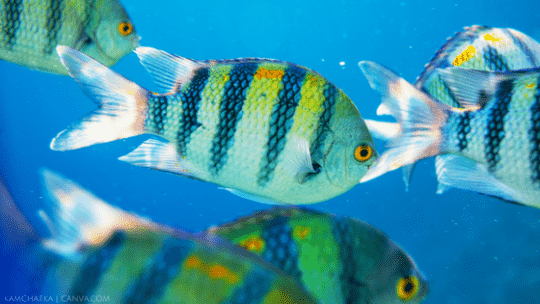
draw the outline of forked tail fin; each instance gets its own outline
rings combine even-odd
[[[362,179],[361,182],[368,181],[385,173],[407,165],[412,164],[421,159],[440,154],[444,149],[444,145],[442,128],[447,120],[452,108],[436,101],[426,94],[422,92],[402,78],[386,68],[373,62],[361,61],[359,66],[368,80],[371,87],[382,95],[382,103],[377,112],[391,115],[397,120],[397,124],[373,124],[378,128],[377,132],[384,134],[390,140],[388,145],[389,149],[385,151]]]
[[[145,133],[145,125],[147,105],[147,100],[152,93],[121,76],[95,60],[76,50],[65,46],[57,46],[57,51],[63,64],[68,70],[70,75],[79,83],[86,95],[99,105],[99,108],[61,132],[53,139],[50,146],[52,150],[63,151],[77,149],[95,144],[108,142]]]

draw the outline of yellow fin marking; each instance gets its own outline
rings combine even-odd
[[[493,42],[493,43],[501,41],[500,40],[500,39],[495,37],[488,33],[484,35],[484,39],[487,41],[489,41]]]
[[[304,240],[311,232],[311,228],[309,227],[300,226],[296,226],[294,229],[293,235],[300,240]]]
[[[265,78],[272,79],[281,80],[284,74],[284,71],[282,70],[269,70],[265,68],[261,68],[256,72],[255,77],[256,77],[260,80],[261,78]]]
[[[476,49],[473,47],[475,46],[470,45],[470,46],[457,56],[456,57],[453,62],[454,67],[455,66],[458,66],[469,60],[476,55]]]
[[[249,251],[255,251],[259,253],[264,249],[265,243],[259,236],[251,236],[239,243],[239,245],[245,248]]]
[[[193,254],[186,259],[185,266],[187,268],[195,268],[199,266],[201,262],[199,258]]]
[[[532,83],[525,86],[528,88],[533,88],[534,84]]]

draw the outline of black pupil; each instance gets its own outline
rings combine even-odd
[[[369,152],[368,153],[368,149],[367,147],[363,147],[360,153],[361,156],[363,157],[367,157],[367,156]]]
[[[407,283],[404,288],[404,289],[406,293],[410,293],[413,290],[414,286],[411,282],[407,282]]]
[[[123,32],[128,32],[129,30],[129,25],[127,24],[125,24],[123,30],[125,31]]]

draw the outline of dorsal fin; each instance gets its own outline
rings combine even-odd
[[[164,91],[160,93],[172,93],[176,92],[192,77],[195,70],[208,65],[206,63],[182,57],[149,47],[137,47],[134,52],[137,54],[142,64],[151,75],[156,85]]]

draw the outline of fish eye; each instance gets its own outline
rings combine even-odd
[[[402,300],[406,301],[412,299],[417,293],[419,289],[419,283],[418,279],[414,276],[406,276],[401,278],[400,279],[396,287],[396,291],[399,298]]]
[[[370,159],[372,155],[373,152],[371,147],[368,145],[364,144],[359,146],[355,149],[355,159],[361,162],[364,162]]]
[[[118,29],[119,33],[123,35],[124,36],[129,35],[133,30],[133,25],[129,22],[122,22],[121,24],[120,22]]]

